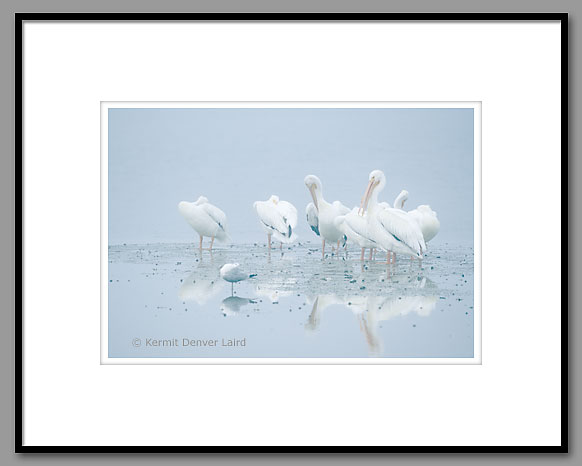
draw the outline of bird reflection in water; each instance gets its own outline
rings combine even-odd
[[[323,310],[332,305],[342,305],[349,309],[357,318],[360,330],[364,336],[371,356],[380,356],[383,352],[383,346],[379,333],[380,323],[413,313],[424,317],[430,315],[436,306],[438,300],[438,296],[366,296],[356,295],[340,297],[334,294],[318,295],[313,301],[312,311],[305,326],[307,330],[314,331],[319,327]]]
[[[193,271],[188,277],[183,280],[183,283],[179,290],[179,298],[183,301],[193,301],[200,305],[204,305],[212,298],[218,294],[224,286],[224,283],[218,276],[213,279],[206,277],[199,272],[201,271]]]
[[[248,298],[244,298],[236,296],[229,296],[222,301],[220,309],[224,316],[235,316],[240,314],[241,308],[249,304],[254,304],[257,302],[255,300]]]

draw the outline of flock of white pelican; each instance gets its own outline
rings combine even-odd
[[[428,205],[421,205],[411,211],[404,211],[404,204],[408,198],[408,191],[402,190],[392,205],[386,202],[379,202],[378,197],[386,185],[386,178],[382,170],[374,170],[369,174],[368,182],[359,206],[350,209],[339,201],[329,202],[324,199],[321,180],[315,175],[306,175],[304,182],[311,195],[313,201],[306,206],[307,221],[313,232],[322,239],[322,256],[325,257],[326,242],[331,244],[336,253],[350,241],[362,248],[360,259],[364,260],[365,249],[370,249],[370,260],[377,248],[387,253],[387,263],[395,262],[397,253],[421,260],[427,244],[438,232],[440,225],[437,215]],[[260,224],[267,235],[269,250],[273,240],[280,243],[280,248],[285,244],[290,244],[296,241],[297,209],[289,202],[281,200],[273,194],[268,200],[255,202],[253,206],[257,214]],[[217,207],[209,203],[207,198],[200,196],[196,202],[181,201],[178,207],[180,212],[200,237],[199,249],[202,249],[203,237],[211,237],[210,251],[215,239],[221,242],[226,242],[230,240],[227,230],[227,219],[225,213]]]

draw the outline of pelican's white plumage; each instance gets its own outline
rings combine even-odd
[[[358,245],[362,249],[361,256],[362,261],[364,257],[364,250],[368,248],[372,249],[377,247],[376,243],[373,239],[366,214],[361,215],[358,208],[356,207],[346,214],[338,216],[334,220],[335,225],[341,230],[348,239]]]
[[[437,217],[437,213],[431,209],[429,205],[420,205],[415,209],[408,212],[408,215],[412,217],[417,223],[422,231],[425,242],[427,242],[434,238],[440,229],[440,223]]]
[[[410,218],[405,212],[389,207],[383,208],[378,205],[378,194],[385,188],[386,180],[384,173],[379,170],[373,170],[369,176],[369,182],[362,203],[362,207],[367,213],[368,228],[372,238],[382,250],[422,258],[422,252],[427,248],[421,231],[417,223]]]
[[[337,200],[332,203],[327,202],[323,197],[322,188],[322,184],[319,178],[314,175],[309,175],[305,177],[304,182],[312,197],[313,203],[308,204],[306,211],[307,212],[308,222],[314,232],[322,237],[322,254],[325,254],[325,242],[338,242],[338,248],[340,240],[346,240],[345,235],[337,226],[334,222],[335,218],[339,216],[348,214],[351,210]],[[313,228],[316,224],[317,231]]]
[[[306,215],[307,221],[312,231],[318,236],[320,236],[319,227],[318,213],[316,208],[313,202],[309,202],[306,207]]]
[[[409,192],[403,189],[395,199],[393,207],[397,209],[403,210],[404,204],[407,199],[408,199]]]
[[[227,232],[227,219],[225,213],[217,207],[209,203],[207,197],[201,196],[195,202],[181,201],[178,205],[178,210],[190,225],[200,236],[200,248],[202,248],[202,241],[204,236],[212,238],[210,248],[211,250],[214,239],[224,242],[228,242],[230,238]]]
[[[273,195],[266,201],[256,201],[253,205],[258,216],[261,224],[268,237],[269,249],[271,246],[271,236],[277,241],[281,243],[289,244],[295,241],[298,236],[293,232],[297,225],[297,210],[292,204],[286,201],[280,201],[278,196]]]
[[[434,238],[440,229],[440,223],[437,216],[437,213],[431,209],[429,205],[419,205],[417,208],[406,213],[420,226],[425,242],[427,242]],[[394,209],[404,210],[404,204],[408,198],[409,192],[403,189],[394,202]]]

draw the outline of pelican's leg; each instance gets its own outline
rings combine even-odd
[[[201,250],[202,250],[203,236],[200,235],[199,248]]]
[[[373,248],[370,248],[369,259],[370,260],[372,260],[373,256]]]
[[[213,243],[215,238],[213,235],[211,238],[210,248],[209,246],[209,251],[212,251]]]
[[[234,288],[234,282],[231,282],[231,296],[233,295],[234,291],[233,286]]]
[[[280,243],[280,250],[282,250],[282,243]]]
[[[391,252],[389,251],[387,251],[387,255],[386,264],[390,264],[391,262]]]
[[[322,258],[326,257],[325,256],[325,240],[326,239],[322,238]]]
[[[268,248],[270,251],[271,247],[271,234],[268,234]]]
[[[340,241],[338,238],[336,250],[336,254],[339,253]]]
[[[365,248],[362,248],[361,251],[361,255],[360,259],[363,263],[364,260]]]

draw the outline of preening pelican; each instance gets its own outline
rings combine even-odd
[[[310,193],[314,203],[307,206],[307,212],[308,222],[315,233],[322,237],[322,256],[325,257],[325,242],[337,243],[337,247],[336,251],[339,250],[341,240],[343,240],[345,245],[346,238],[343,232],[335,225],[334,221],[337,216],[348,214],[351,210],[338,201],[331,203],[327,202],[323,197],[322,190],[322,184],[319,178],[314,175],[309,175],[305,177],[304,182]]]
[[[273,195],[266,201],[256,201],[253,205],[259,218],[260,222],[268,237],[268,246],[271,250],[271,237],[280,242],[280,246],[282,250],[283,243],[288,244],[292,243],[297,239],[297,235],[293,231],[297,225],[297,210],[292,204],[286,201],[280,201],[278,196]]]
[[[377,243],[378,247],[384,250],[407,255],[421,259],[422,253],[426,248],[425,242],[421,231],[418,225],[402,211],[392,208],[381,208],[378,204],[378,194],[385,188],[386,180],[384,173],[380,170],[373,170],[369,176],[369,182],[363,198],[360,210],[367,213],[368,229],[372,239]]]
[[[402,190],[396,198],[394,202],[394,208],[397,209],[403,210],[405,201],[408,199],[408,195],[409,195],[408,191],[404,190]]]
[[[229,242],[230,238],[227,232],[227,219],[225,213],[217,207],[209,203],[207,197],[201,196],[194,202],[181,201],[178,205],[178,210],[190,225],[200,236],[199,248],[202,250],[202,244],[204,236],[211,238],[209,250],[212,250],[213,245],[215,238],[221,242]]]
[[[440,223],[437,216],[437,213],[431,209],[429,205],[419,205],[417,208],[406,213],[418,224],[422,232],[425,242],[426,243],[435,237],[440,228]],[[408,191],[402,190],[394,202],[394,208],[402,210],[404,209],[404,204],[408,198]]]

